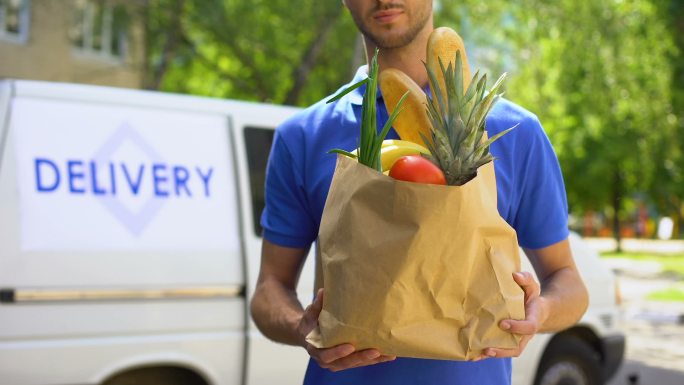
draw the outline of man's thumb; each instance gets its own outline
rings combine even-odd
[[[314,300],[305,310],[305,316],[307,320],[312,321],[317,321],[319,315],[322,310],[324,292],[322,288],[318,290],[318,291],[316,296]]]
[[[315,310],[317,315],[321,312],[323,304],[324,289],[322,288],[317,291],[317,292],[316,296],[312,305],[312,310]]]

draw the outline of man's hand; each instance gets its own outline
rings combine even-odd
[[[358,351],[350,344],[343,344],[330,348],[319,349],[308,343],[305,339],[308,334],[316,327],[323,303],[323,289],[320,289],[313,303],[306,308],[298,325],[297,330],[301,338],[302,344],[306,349],[310,356],[317,362],[320,367],[329,369],[334,372],[342,370],[375,364],[394,360],[396,356],[388,356],[382,355],[377,349],[369,349]]]
[[[544,320],[547,316],[547,310],[545,305],[544,298],[540,296],[540,287],[530,272],[517,272],[513,274],[513,278],[518,285],[524,290],[525,306],[525,312],[526,316],[525,320],[515,320],[509,319],[503,320],[499,323],[499,327],[504,330],[511,333],[522,335],[522,338],[517,348],[513,349],[490,348],[484,349],[482,355],[473,361],[477,361],[486,358],[518,357],[522,353],[528,343],[539,330]]]

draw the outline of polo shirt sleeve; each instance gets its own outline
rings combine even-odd
[[[525,248],[536,249],[546,247],[565,239],[569,236],[568,221],[568,206],[563,177],[557,157],[548,138],[536,116],[530,114],[517,129],[521,129],[524,138],[516,151],[516,180],[518,196],[518,205],[515,218],[512,224],[517,233],[519,244]]]
[[[316,237],[317,231],[310,214],[307,196],[302,175],[301,160],[296,158],[293,151],[287,143],[287,137],[292,134],[293,126],[282,126],[276,131],[266,171],[265,194],[265,207],[261,217],[261,224],[263,228],[263,237],[273,243],[284,247],[303,248],[309,247]]]

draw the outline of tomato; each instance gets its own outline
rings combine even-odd
[[[445,176],[441,169],[429,160],[420,155],[409,155],[401,157],[394,163],[389,172],[389,176],[398,180],[421,183],[446,185]]]

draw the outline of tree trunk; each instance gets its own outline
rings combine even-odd
[[[334,28],[337,21],[342,14],[343,7],[339,6],[330,16],[323,19],[317,30],[316,36],[307,48],[299,66],[296,67],[292,76],[294,80],[293,85],[287,94],[284,103],[288,105],[294,105],[296,104],[308,78],[309,74],[315,65],[328,37]]]
[[[681,234],[682,214],[684,210],[682,206],[683,205],[681,200],[677,198],[674,198],[674,203],[673,218],[674,222],[673,231],[673,239],[680,239]]]
[[[612,196],[613,216],[613,232],[614,238],[616,242],[616,252],[620,253],[622,252],[621,237],[621,232],[620,217],[622,202],[622,182],[621,173],[618,167],[614,173],[613,192]]]
[[[161,54],[161,59],[159,64],[156,68],[152,69],[152,77],[146,88],[153,90],[159,90],[169,66],[169,62],[173,60],[175,55],[176,49],[182,33],[181,29],[182,27],[181,22],[184,0],[176,0],[173,9],[169,10],[171,13],[171,21],[166,34],[166,39]]]
[[[142,76],[142,80],[140,85],[142,89],[147,89],[147,85],[149,84],[150,72],[150,50],[151,52],[150,42],[152,33],[150,26],[150,19],[149,0],[142,0],[137,16],[142,22],[143,27],[142,32],[143,36],[142,41],[142,47],[143,55],[141,63]]]

